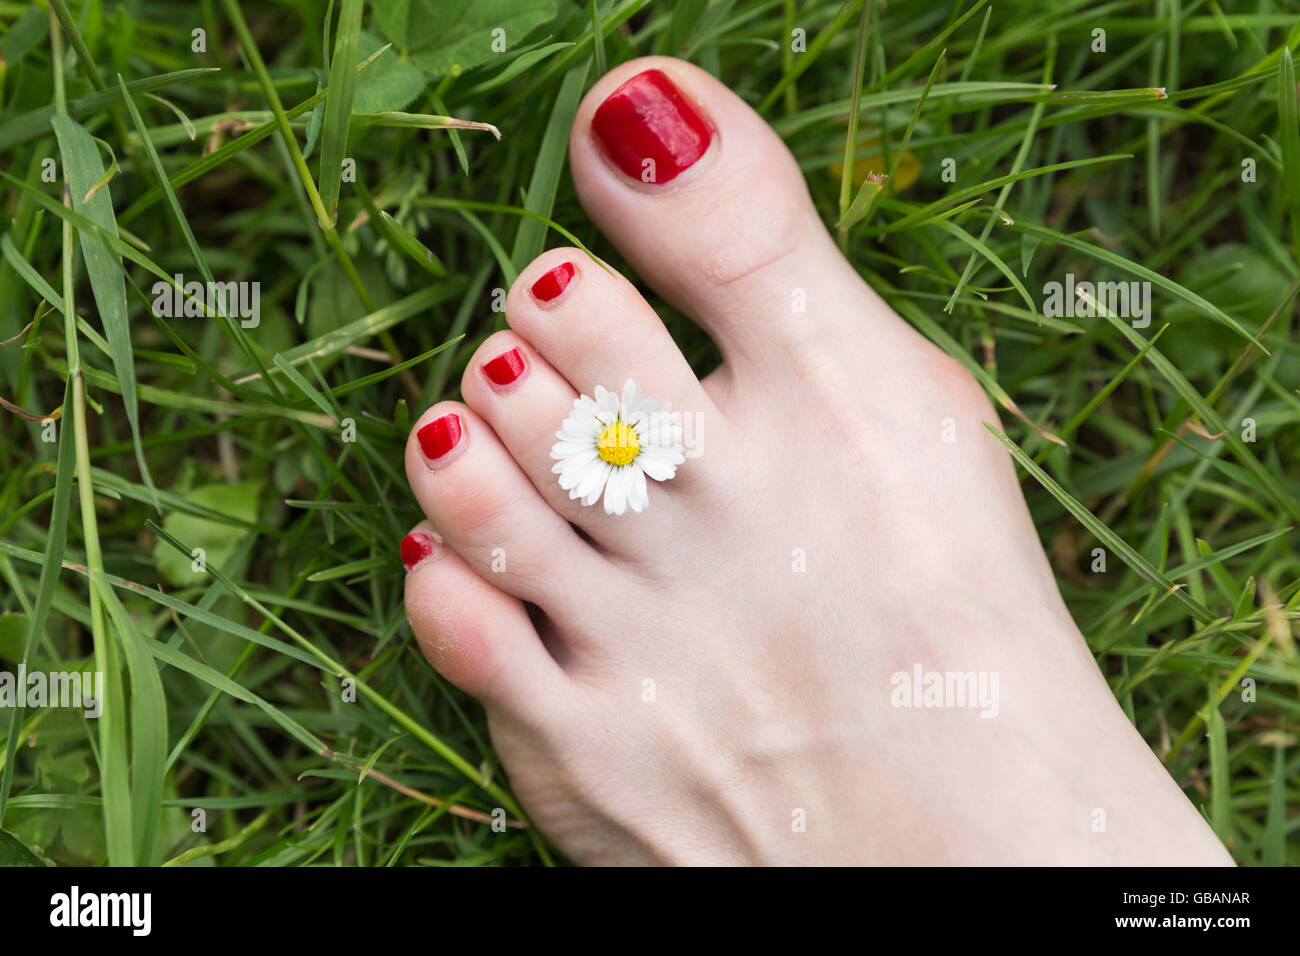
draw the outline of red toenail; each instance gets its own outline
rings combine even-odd
[[[597,109],[592,122],[592,129],[611,161],[627,175],[648,183],[667,183],[693,164],[708,150],[712,136],[711,127],[663,72],[651,69],[636,75],[618,88]]]
[[[433,420],[418,430],[417,437],[425,456],[431,460],[440,458],[455,448],[461,439],[462,427],[458,415],[452,413]]]
[[[433,543],[429,535],[419,532],[412,532],[403,539],[400,546],[401,559],[405,568],[408,572],[433,553]]]
[[[536,299],[543,302],[548,302],[558,297],[565,289],[573,278],[576,272],[574,265],[569,262],[565,262],[543,274],[531,287],[531,292]]]
[[[484,374],[493,385],[499,387],[507,386],[515,382],[522,377],[526,369],[525,362],[522,351],[516,347],[483,364],[482,369]]]

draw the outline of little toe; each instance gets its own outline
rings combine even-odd
[[[540,714],[564,691],[566,676],[543,645],[522,602],[484,579],[444,542],[431,523],[423,521],[401,541],[402,560],[408,571],[405,586],[406,613],[419,646],[436,670],[457,687],[494,707],[503,708],[517,716]]]

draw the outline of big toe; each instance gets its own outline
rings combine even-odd
[[[595,84],[578,109],[570,141],[571,166],[578,195],[593,220],[647,282],[669,301],[701,323],[730,359],[754,349],[827,334],[827,322],[861,322],[861,316],[843,316],[830,300],[843,299],[846,288],[872,299],[881,318],[891,314],[844,261],[818,216],[797,162],[770,126],[728,88],[700,68],[670,57],[645,57],[617,66]],[[826,308],[817,308],[819,298],[827,299]]]

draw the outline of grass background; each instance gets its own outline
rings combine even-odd
[[[849,3],[782,0],[392,0],[0,2],[0,190],[8,227],[0,246],[0,546],[0,670],[102,670],[108,677],[102,718],[54,708],[0,709],[0,862],[252,864],[536,864],[562,861],[532,829],[490,825],[495,807],[518,819],[476,703],[448,687],[423,661],[404,622],[397,542],[418,516],[399,464],[409,422],[433,399],[456,396],[460,370],[479,341],[502,323],[500,290],[547,244],[575,241],[622,265],[574,200],[563,151],[578,98],[608,66],[648,52],[680,55],[711,71],[766,114],[798,158],[826,220],[857,267],[908,321],[974,370],[997,401],[1062,590],[1124,709],[1242,864],[1300,863],[1300,664],[1293,635],[1299,611],[1300,369],[1293,308],[1300,281],[1300,141],[1292,51],[1300,40],[1300,3],[1199,0]],[[260,282],[258,327],[212,315],[155,316],[153,283],[176,276]],[[1041,315],[1044,282],[1150,280],[1153,322]],[[713,346],[688,321],[650,295],[701,374],[718,360]]]

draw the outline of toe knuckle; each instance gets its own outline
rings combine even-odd
[[[715,202],[708,219],[716,225],[709,228],[706,250],[698,259],[701,275],[714,286],[727,286],[762,271],[786,258],[801,245],[804,219],[802,205],[786,196],[770,196],[760,201],[729,195],[720,195]]]
[[[480,482],[461,482],[447,489],[450,493],[449,509],[454,516],[454,521],[461,537],[475,542],[500,537],[499,530],[510,504],[500,493]]]

